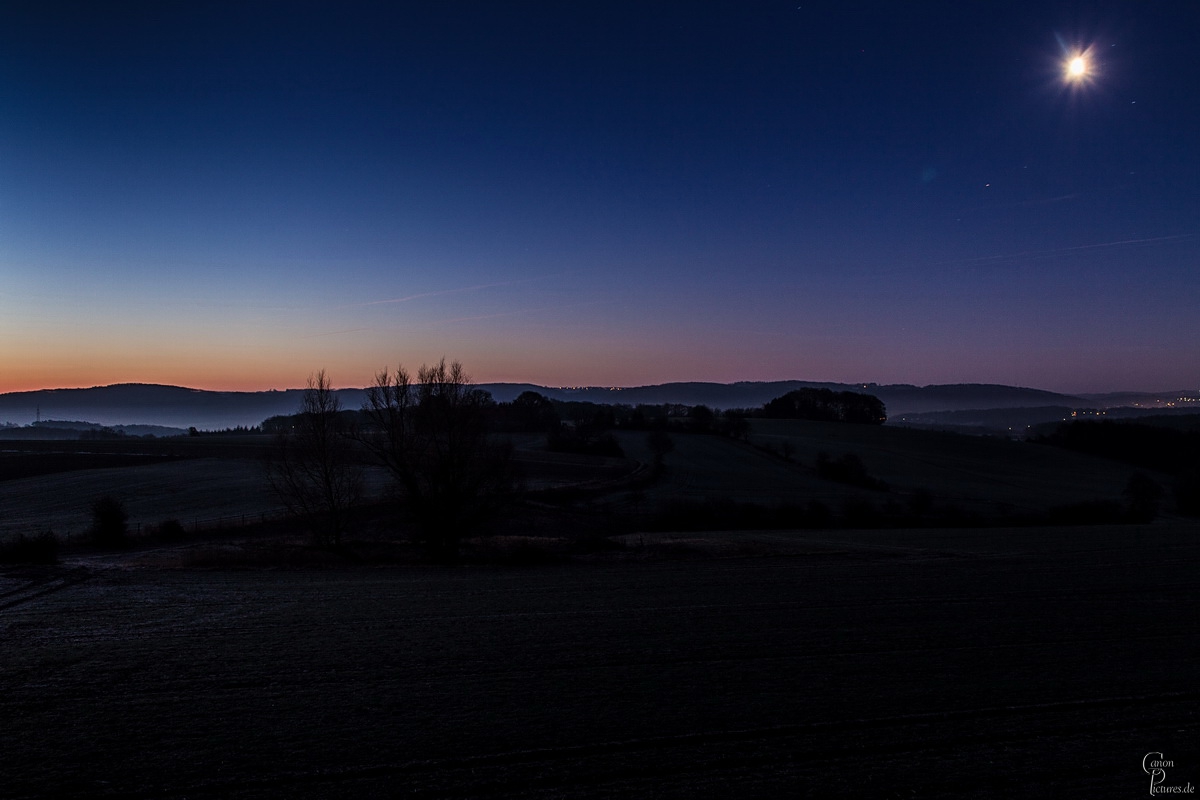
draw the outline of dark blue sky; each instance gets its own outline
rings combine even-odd
[[[479,380],[628,385],[680,380],[800,379],[927,383],[994,381],[1070,391],[1194,388],[1200,377],[1198,182],[1200,8],[1192,3],[828,3],[792,2],[612,3],[235,3],[5,4],[0,24],[0,391],[127,381],[167,382],[211,388],[292,387],[323,366],[340,385],[363,384],[384,366],[458,357]],[[1090,70],[1079,82],[1065,77],[1066,59],[1087,50]]]

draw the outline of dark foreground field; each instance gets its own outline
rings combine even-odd
[[[63,796],[287,798],[475,795],[501,797],[1137,797],[1149,792],[1142,759],[1153,750],[1174,761],[1164,784],[1197,784],[1200,773],[1200,595],[1196,583],[1200,541],[1195,525],[1141,528],[828,532],[702,535],[667,557],[614,556],[538,568],[424,567],[216,572],[123,567],[119,558],[46,570],[10,570],[0,582],[0,795],[9,798]]]

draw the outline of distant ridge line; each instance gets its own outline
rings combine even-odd
[[[886,404],[889,415],[930,411],[1030,407],[1056,405],[1081,407],[1096,404],[1092,400],[1035,389],[994,384],[954,384],[919,386],[908,384],[844,383],[790,380],[783,381],[675,382],[646,386],[563,388],[524,383],[480,383],[478,387],[491,393],[496,402],[509,402],[525,391],[534,391],[556,400],[604,403],[706,405],[716,409],[757,407],[776,397],[798,388],[826,388],[838,391],[858,391],[876,395]],[[104,386],[44,389],[0,394],[0,422],[32,423],[39,407],[42,418],[78,419],[105,425],[147,424],[183,428],[218,429],[257,425],[271,416],[296,413],[304,389],[252,391],[208,390],[161,384],[123,383]],[[365,397],[365,389],[349,388],[337,390],[344,407],[359,408]]]

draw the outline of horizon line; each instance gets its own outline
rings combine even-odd
[[[474,386],[501,385],[525,385],[554,390],[593,390],[622,391],[685,384],[704,384],[718,386],[735,386],[741,384],[800,383],[870,388],[911,387],[919,389],[960,386],[989,386],[1042,392],[1065,396],[1132,394],[1161,394],[1189,392],[1194,390],[1183,387],[1160,389],[1108,389],[1101,391],[1063,391],[1030,386],[983,381],[965,381],[950,383],[920,383],[899,382],[815,380],[800,378],[721,381],[705,380],[676,380],[657,383],[629,385],[601,384],[546,384],[529,381],[506,380],[502,381],[471,381]],[[219,394],[263,394],[303,391],[308,387],[300,386],[282,388],[240,389],[205,388],[176,384],[133,381],[121,381],[109,384],[97,384],[89,386],[64,386],[0,391],[0,396],[46,392],[65,392],[128,387],[150,387]],[[337,386],[334,391],[365,391],[368,386]]]

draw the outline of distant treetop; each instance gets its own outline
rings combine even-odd
[[[865,424],[883,424],[887,418],[885,405],[879,398],[869,394],[846,391],[837,392],[822,388],[802,388],[787,393],[766,403],[762,410],[762,417],[769,418],[843,422]]]

